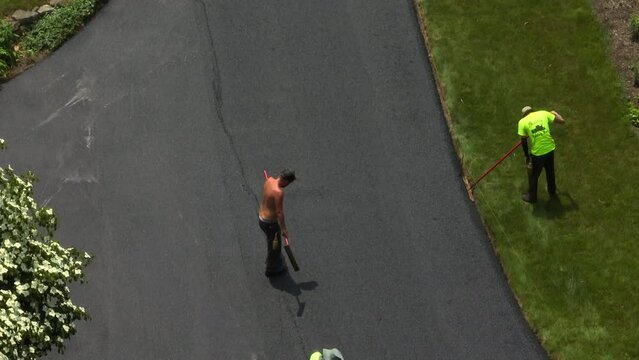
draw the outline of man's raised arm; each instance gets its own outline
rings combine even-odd
[[[553,110],[551,111],[550,111],[554,116],[555,114],[555,122],[558,122],[560,124],[565,124],[565,120],[560,114]]]

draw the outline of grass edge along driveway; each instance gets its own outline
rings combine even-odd
[[[540,179],[539,204],[531,205],[519,200],[527,185],[522,151],[518,150],[483,181],[475,192],[478,207],[514,292],[529,323],[553,359],[639,359],[639,285],[639,247],[635,245],[639,228],[639,138],[626,119],[627,109],[620,80],[609,58],[605,32],[594,16],[590,2],[583,0],[550,1],[520,0],[481,2],[466,0],[415,0],[427,31],[431,58],[451,122],[453,139],[460,151],[466,173],[475,179],[518,140],[516,129],[523,105],[560,112],[568,122],[565,126],[555,125],[552,129],[557,145],[555,160],[560,203],[548,201],[543,174]]]

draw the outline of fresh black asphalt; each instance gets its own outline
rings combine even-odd
[[[85,284],[72,286],[74,301],[88,308],[93,320],[81,322],[64,355],[50,354],[50,359],[307,359],[313,348],[338,347],[348,359],[546,359],[545,353],[522,317],[474,206],[466,196],[411,0],[289,0],[267,1],[211,0],[111,0],[88,26],[47,59],[1,87],[0,94],[0,134],[10,148],[0,154],[0,161],[21,171],[34,170],[40,179],[36,186],[36,198],[56,210],[61,224],[56,237],[66,246],[75,246],[96,255]],[[292,243],[302,270],[270,282],[263,274],[266,246],[256,216],[264,168],[274,175],[285,166],[296,170],[299,180],[286,189],[285,207]]]

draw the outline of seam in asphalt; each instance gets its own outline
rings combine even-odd
[[[206,35],[210,44],[211,68],[212,79],[211,84],[214,100],[209,102],[214,110],[224,133],[229,142],[229,144],[239,168],[242,181],[241,186],[244,192],[251,196],[254,200],[256,204],[259,204],[258,198],[256,194],[249,185],[246,176],[244,166],[237,150],[235,141],[226,124],[223,111],[223,93],[222,84],[215,47],[208,14],[207,7],[203,0],[193,0],[202,7],[202,12],[207,30]]]

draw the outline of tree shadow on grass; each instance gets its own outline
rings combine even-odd
[[[580,208],[578,205],[569,193],[559,193],[558,196],[551,197],[545,202],[538,202],[533,205],[533,215],[550,219],[558,219],[564,217],[567,212],[576,211]]]
[[[298,283],[293,279],[288,272],[280,276],[276,277],[269,278],[269,281],[274,288],[284,291],[294,296],[298,304],[297,316],[301,317],[304,311],[305,306],[305,302],[300,302],[299,296],[302,294],[302,290],[307,291],[311,291],[315,289],[319,284],[315,281],[310,281],[306,282]]]

